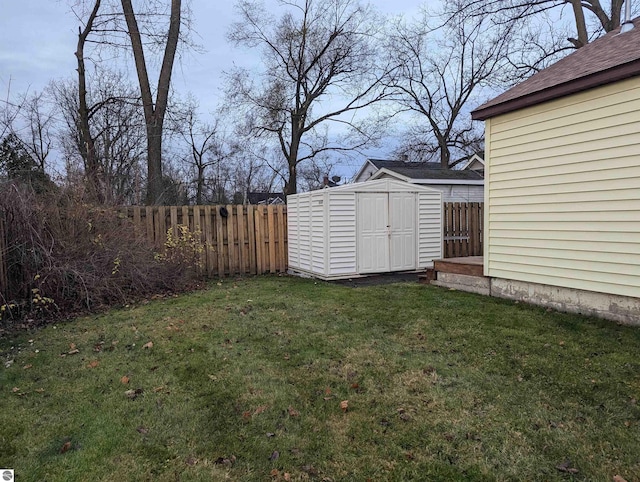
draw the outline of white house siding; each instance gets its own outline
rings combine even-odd
[[[492,118],[486,121],[487,173],[486,179],[485,274],[492,277],[640,298],[640,77],[627,80]]]
[[[355,183],[368,181],[367,180],[378,170],[372,163],[367,161],[365,167],[353,181]]]
[[[444,184],[438,184],[421,183],[416,182],[415,185],[417,185],[440,191],[442,194],[442,202],[484,202],[484,185]],[[378,179],[392,179],[397,180],[398,178],[394,176],[386,174],[382,174]]]
[[[420,184],[426,187],[439,190],[442,192],[442,201],[446,203],[453,202],[484,202],[484,186],[480,185],[458,185],[436,184]]]
[[[432,267],[434,259],[438,259],[442,257],[442,211],[437,193],[419,193],[418,198],[418,267],[423,268]]]
[[[329,249],[327,250],[329,275],[333,276],[337,275],[355,273],[357,269],[356,240],[357,240],[356,229],[356,192],[336,192],[330,196],[326,196],[330,203],[327,212],[331,222],[331,226],[328,233],[328,239]]]

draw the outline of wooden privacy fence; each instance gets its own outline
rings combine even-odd
[[[136,231],[153,242],[160,252],[166,240],[168,229],[178,236],[178,225],[188,226],[190,232],[199,232],[204,249],[201,254],[201,264],[206,275],[211,277],[241,274],[256,274],[286,272],[288,263],[287,254],[287,229],[286,206],[227,205],[223,206],[173,206],[119,207],[121,215],[131,220]],[[478,256],[483,254],[483,203],[444,203],[443,218],[443,254],[445,258],[452,257]],[[6,258],[6,234],[4,216],[0,215],[0,294],[8,288],[8,278]]]
[[[287,239],[286,206],[225,205],[227,206],[139,206],[118,208],[121,214],[131,220],[136,232],[147,237],[159,250],[166,243],[168,230],[172,231],[174,239],[179,237],[179,224],[188,227],[191,233],[199,232],[203,247],[200,260],[202,268],[208,276],[221,276],[241,274],[257,274],[283,272],[287,270]]]
[[[443,216],[443,254],[445,258],[473,256],[483,256],[483,221],[484,203],[456,203],[444,203]]]

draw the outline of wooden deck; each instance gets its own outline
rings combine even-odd
[[[419,275],[419,281],[427,284],[438,279],[438,273],[445,273],[465,275],[468,276],[483,277],[483,256],[469,256],[467,257],[446,258],[434,261],[434,267],[426,271],[426,273]]]
[[[472,276],[483,276],[483,256],[471,256],[469,257],[447,258],[434,261],[434,270],[437,272],[460,274]]]

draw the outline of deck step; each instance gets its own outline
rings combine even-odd
[[[458,262],[453,262],[444,259],[434,261],[434,268],[438,273],[438,278],[440,277],[440,273],[449,273],[472,276],[483,277],[483,267],[482,263],[478,264],[470,264]]]

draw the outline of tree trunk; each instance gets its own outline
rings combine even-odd
[[[147,156],[147,165],[148,171],[146,204],[161,204],[163,199],[162,164],[162,138],[164,117],[166,112],[172,70],[179,36],[181,17],[181,0],[171,0],[171,9],[168,34],[161,68],[159,76],[155,104],[151,91],[144,52],[143,44],[131,0],[121,0],[133,51],[135,64],[142,98],[146,126],[148,151]]]
[[[96,0],[94,7],[91,13],[84,30],[79,29],[77,48],[75,55],[77,59],[78,85],[78,120],[77,120],[81,143],[80,150],[81,155],[84,161],[85,174],[91,199],[100,203],[105,202],[100,188],[99,169],[99,165],[95,148],[95,142],[90,132],[89,111],[87,103],[86,78],[84,56],[84,46],[87,38],[93,27],[93,23],[98,13],[100,6],[101,0]]]
[[[197,166],[198,172],[197,176],[196,197],[196,205],[202,205],[203,198],[204,176],[204,166],[201,164]]]
[[[572,5],[578,38],[576,39],[568,39],[578,48],[585,46],[589,42],[584,13],[582,5],[581,0],[570,0],[571,5]]]
[[[440,165],[442,169],[449,169],[450,163],[450,153],[449,148],[445,145],[441,145],[440,148]]]
[[[164,192],[162,169],[162,124],[151,123],[147,119],[146,133],[147,131],[147,188],[146,205],[158,205],[163,204]]]

